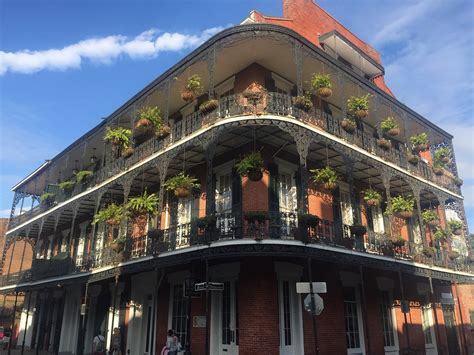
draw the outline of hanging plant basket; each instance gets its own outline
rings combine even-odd
[[[387,151],[390,150],[391,146],[391,141],[387,139],[383,138],[379,138],[381,139],[377,139],[377,145],[382,149]]]
[[[398,248],[403,247],[405,244],[406,242],[407,241],[400,236],[399,237],[395,237],[391,240],[393,247]]]
[[[382,195],[377,191],[373,189],[369,188],[363,192],[363,198],[366,202],[368,206],[374,207],[379,205],[382,199]]]
[[[450,158],[447,156],[443,157],[439,160],[445,164],[447,164],[451,162]]]
[[[415,145],[415,150],[419,152],[422,151],[426,151],[428,149],[428,145],[426,144],[417,144],[419,145]]]
[[[332,94],[332,90],[331,88],[323,87],[318,89],[317,88],[316,94],[317,92],[317,95],[323,98],[327,98],[331,96]]]
[[[249,89],[245,89],[242,94],[251,104],[256,105],[261,101],[263,97],[263,93],[259,91],[253,91]]]
[[[363,119],[367,117],[368,117],[368,110],[358,110],[354,112],[355,117],[357,117],[359,119]]]
[[[366,201],[367,205],[371,207],[375,207],[379,205],[380,204],[380,200],[378,199],[370,199]]]
[[[146,118],[139,118],[135,123],[135,129],[145,130],[153,128],[153,124],[152,121]]]
[[[388,135],[392,137],[398,136],[400,133],[400,128],[393,128],[391,129],[386,132],[387,134]]]
[[[356,128],[356,122],[350,119],[346,118],[342,120],[340,125],[345,131],[351,134],[354,133],[354,132]]]
[[[313,228],[318,226],[320,222],[320,220],[317,216],[310,214],[302,214],[298,215],[298,222],[303,226],[307,227],[311,227]]]
[[[156,136],[159,138],[163,138],[168,136],[171,132],[171,130],[170,126],[166,125],[162,125],[156,132]]]
[[[412,154],[408,154],[408,162],[413,165],[417,165],[419,162],[419,157],[416,155]]]
[[[413,215],[413,211],[399,211],[395,213],[396,216],[400,218],[407,219],[411,218]]]
[[[263,175],[262,170],[260,169],[250,169],[247,175],[250,180],[254,182],[260,181],[262,179]]]
[[[114,227],[120,225],[121,221],[122,220],[118,217],[112,217],[114,218],[110,218],[105,221],[108,226],[110,227]]]
[[[188,103],[193,101],[195,97],[194,93],[190,90],[186,89],[183,89],[181,93],[181,97],[183,101],[188,102]]]
[[[337,185],[335,182],[327,182],[322,184],[323,188],[327,190],[331,190],[331,191],[335,189],[336,189]]]
[[[309,112],[313,107],[312,101],[311,101],[310,97],[304,96],[298,96],[294,98],[293,99],[293,103],[295,107],[305,112]]]
[[[448,257],[452,260],[453,260],[457,259],[460,255],[459,252],[455,251],[451,251],[448,253]]]
[[[453,181],[456,186],[461,187],[463,184],[463,180],[457,177],[455,177]]]
[[[218,101],[215,99],[211,99],[201,104],[199,107],[200,112],[204,115],[212,112],[217,109],[218,105]]]
[[[126,159],[133,155],[134,151],[134,148],[132,147],[126,147],[128,148],[124,148],[121,154],[122,157]]]
[[[179,198],[186,198],[190,196],[192,192],[191,190],[185,187],[177,187],[174,191],[175,196]]]

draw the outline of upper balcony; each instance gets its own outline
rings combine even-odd
[[[134,97],[105,121],[14,187],[15,195],[9,229],[15,228],[54,208],[91,192],[128,171],[135,169],[158,154],[177,147],[189,138],[230,120],[254,116],[262,119],[275,117],[299,122],[355,149],[360,149],[371,156],[456,196],[460,195],[459,182],[451,141],[452,137],[377,88],[367,79],[343,65],[290,30],[270,25],[251,25],[232,28],[221,33],[196,50]],[[155,105],[161,109],[163,122],[170,127],[170,135],[164,138],[135,136],[132,155],[125,158],[113,151],[112,146],[103,142],[103,136],[107,127],[123,127],[133,129],[139,107]],[[311,94],[311,108],[303,109],[294,99],[311,91],[309,80],[313,73],[328,73],[332,76],[333,92],[331,97],[323,99]],[[356,126],[350,131],[343,122],[349,115],[346,104],[349,96],[360,96],[367,93],[371,94],[368,119],[356,120]],[[181,99],[180,94],[186,78],[193,74],[200,74],[207,92],[186,105]],[[380,122],[388,116],[394,117],[400,123],[400,135],[390,138],[391,148],[381,145]],[[416,156],[412,155],[410,135],[426,132],[430,143],[429,150]],[[254,82],[266,89],[260,102],[253,104],[241,93]],[[439,147],[447,147],[450,152],[444,169],[432,170],[432,156]],[[74,179],[78,171],[90,171],[93,175],[67,191],[59,189],[60,182]],[[217,108],[211,113],[200,110],[199,105],[209,98],[217,98]],[[39,199],[44,192],[54,195],[41,205]]]

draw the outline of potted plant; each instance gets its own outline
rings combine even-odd
[[[138,118],[135,123],[135,129],[146,130],[153,129],[157,129],[161,126],[162,122],[160,109],[156,106],[145,106],[140,109],[138,114]]]
[[[422,251],[423,255],[429,258],[432,258],[434,256],[435,252],[435,248],[431,247],[424,247]]]
[[[436,231],[434,232],[434,236],[435,240],[440,241],[446,240],[448,235],[447,236],[447,231],[442,229],[438,227]]]
[[[50,192],[44,192],[40,197],[40,203],[43,205],[48,206],[52,204],[55,200],[55,194]]]
[[[110,245],[111,250],[118,254],[122,253],[125,249],[125,247],[127,239],[126,235],[122,235],[118,237],[111,242]]]
[[[449,163],[450,162],[450,158],[449,157],[451,152],[450,152],[449,148],[445,147],[441,147],[436,150],[434,154],[435,158],[435,160],[440,161],[445,164]]]
[[[217,109],[218,105],[218,100],[214,99],[210,99],[202,103],[199,107],[199,109],[200,113],[204,115],[212,112]]]
[[[122,219],[126,214],[126,210],[125,206],[121,205],[117,205],[116,203],[110,203],[107,207],[100,210],[93,216],[92,225],[100,222],[104,222],[110,226],[115,226],[120,224]]]
[[[171,128],[169,125],[162,123],[159,128],[155,131],[155,135],[159,138],[162,138],[168,136],[171,132]]]
[[[443,163],[442,163],[439,161],[435,161],[432,166],[432,171],[433,169],[434,174],[439,175],[439,176],[444,174],[444,170]]]
[[[109,127],[107,127],[106,132],[103,138],[105,142],[109,142],[117,146],[121,145],[122,146],[129,146],[130,144],[131,134],[131,130],[121,127],[119,127],[112,129]]]
[[[197,227],[200,229],[206,229],[210,227],[216,227],[217,219],[218,218],[214,215],[208,215],[201,217],[197,218],[196,223]]]
[[[361,237],[367,232],[367,228],[365,226],[357,224],[355,224],[349,227],[351,234],[357,237]]]
[[[363,198],[369,207],[370,206],[378,206],[380,203],[382,199],[382,195],[377,191],[369,188],[363,192]]]
[[[367,95],[359,96],[351,96],[347,101],[347,103],[349,111],[353,113],[357,118],[362,119],[368,116],[370,94],[365,94]]]
[[[199,75],[195,74],[186,79],[185,87],[184,87],[181,93],[181,97],[184,101],[189,102],[193,101],[195,97],[202,93],[203,89],[202,79]]]
[[[89,170],[82,170],[76,173],[76,181],[79,183],[85,183],[93,176],[93,172]]]
[[[262,100],[264,95],[264,91],[255,91],[251,89],[247,89],[242,92],[243,97],[247,99],[247,101],[254,105],[255,106]]]
[[[414,154],[409,151],[408,153],[407,151],[407,159],[409,163],[413,165],[417,165],[419,161],[419,156]]]
[[[305,227],[309,227],[314,228],[318,226],[320,222],[320,221],[319,217],[316,216],[311,214],[298,214],[298,223]]]
[[[312,88],[316,93],[319,96],[325,98],[329,97],[332,95],[332,91],[331,86],[332,86],[330,74],[326,74],[314,73],[311,79],[311,84]]]
[[[439,220],[438,215],[435,210],[428,209],[423,211],[422,212],[421,214],[423,222],[431,226],[431,227],[435,227],[439,225]]]
[[[336,171],[327,165],[325,168],[317,169],[313,169],[309,171],[314,174],[313,175],[312,177],[314,182],[320,186],[321,186],[328,190],[332,190],[336,188],[337,186],[336,182],[338,177]]]
[[[167,191],[174,191],[176,197],[181,198],[185,198],[189,197],[194,189],[199,189],[200,185],[195,177],[188,175],[182,172],[177,175],[168,179],[165,183],[164,186]]]
[[[391,147],[391,141],[388,139],[384,138],[380,138],[378,139],[377,140],[377,145],[382,149],[388,151]]]
[[[344,118],[341,122],[341,127],[347,132],[351,134],[356,130],[356,123],[353,119],[349,118]]]
[[[74,188],[75,184],[76,183],[72,180],[66,180],[59,183],[59,188],[65,192],[63,193],[70,194]]]
[[[400,131],[400,128],[398,122],[392,117],[390,116],[381,122],[381,128],[384,133],[388,135],[393,137],[399,135]]]
[[[448,257],[452,260],[453,260],[457,259],[460,255],[459,252],[453,250],[448,253]]]
[[[424,151],[428,149],[428,137],[426,133],[424,132],[417,135],[410,137],[410,140],[416,151]]]
[[[142,195],[133,197],[127,202],[126,207],[127,210],[133,218],[135,223],[137,224],[141,234],[143,235],[145,232],[147,222],[149,217],[157,216],[158,212],[158,197],[155,193],[149,194],[146,189]]]
[[[396,236],[392,238],[391,241],[394,248],[400,248],[404,246],[406,242],[406,241],[403,237],[399,236]]]
[[[251,211],[249,212],[245,212],[244,217],[245,215],[245,219],[250,223],[256,223],[254,222],[262,223],[269,219],[269,217],[268,213],[261,211]]]
[[[246,176],[252,181],[260,181],[263,175],[262,171],[264,164],[264,162],[260,152],[252,152],[241,158],[241,159],[236,165],[236,169],[238,174],[242,176]]]
[[[461,187],[463,185],[463,181],[462,179],[458,177],[454,177],[453,180],[454,184],[459,187]]]
[[[301,95],[303,96],[297,96],[293,98],[293,105],[297,108],[305,112],[309,112],[313,107],[313,104],[311,100],[311,97],[306,95]]]
[[[391,204],[391,208],[387,210],[386,214],[394,214],[399,217],[407,219],[412,217],[413,215],[414,206],[415,200],[412,196],[408,196],[404,197],[404,196],[399,195],[391,198],[390,199]]]
[[[449,229],[453,234],[457,235],[461,235],[462,233],[463,224],[461,221],[453,219],[452,219],[448,221],[448,225]]]

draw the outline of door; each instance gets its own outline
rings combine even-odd
[[[212,311],[211,334],[211,354],[228,355],[236,355],[239,353],[238,344],[239,340],[238,325],[238,296],[237,281],[224,281],[224,291],[220,292],[213,292],[212,297]]]
[[[460,351],[458,343],[458,339],[456,329],[456,324],[454,312],[454,305],[442,305],[443,315],[445,323],[447,339],[448,343],[449,354],[451,355],[460,353]]]
[[[178,203],[177,220],[176,245],[177,248],[183,247],[189,245],[189,238],[191,230],[192,200],[193,202],[192,198],[188,198],[184,199],[179,199]]]
[[[290,172],[284,170],[279,174],[278,183],[279,209],[281,217],[281,227],[280,232],[282,237],[290,237],[292,234],[292,229],[296,228],[296,215],[297,199],[296,188],[293,176]]]
[[[350,232],[348,226],[353,225],[354,219],[352,207],[350,194],[348,185],[341,183],[340,186],[340,207],[343,226],[343,232],[345,237],[350,236]]]
[[[233,237],[234,217],[232,214],[232,176],[230,171],[228,172],[217,175],[216,182],[216,186],[215,197],[216,203],[217,221],[216,221],[219,232],[220,238],[229,238]]]

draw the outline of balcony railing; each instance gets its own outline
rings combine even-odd
[[[112,265],[145,257],[156,256],[164,252],[186,248],[199,245],[208,245],[218,241],[235,240],[291,240],[298,241],[304,244],[322,244],[346,250],[352,250],[373,255],[381,255],[400,260],[411,261],[432,265],[459,271],[472,271],[470,258],[461,256],[453,260],[448,257],[448,252],[436,247],[432,256],[422,254],[423,245],[407,242],[402,246],[394,246],[385,236],[369,231],[363,236],[352,235],[349,226],[343,225],[339,236],[334,222],[322,219],[317,226],[310,226],[299,223],[297,214],[292,212],[254,212],[239,214],[229,212],[215,214],[215,221],[206,226],[201,225],[196,221],[172,226],[163,230],[151,230],[144,236],[129,238],[123,249],[118,251],[110,247],[105,247],[96,252],[80,256],[80,262],[74,262],[71,257],[64,253],[49,260],[40,259],[34,261],[31,269],[21,272],[0,277],[0,286],[38,280]]]
[[[128,158],[119,157],[108,162],[103,166],[95,171],[94,176],[85,184],[77,184],[72,192],[68,194],[58,192],[55,203],[49,206],[41,206],[14,218],[10,222],[10,228],[15,226],[49,209],[57,203],[62,202],[115,175],[126,170],[138,162],[163,149],[170,144],[177,142],[201,128],[214,123],[219,120],[234,116],[261,114],[267,114],[290,117],[317,127],[365,150],[410,172],[415,175],[422,177],[459,194],[460,190],[454,183],[453,179],[444,175],[440,176],[433,173],[428,164],[421,159],[417,165],[413,165],[408,162],[407,150],[404,144],[395,142],[390,150],[385,150],[379,147],[373,134],[374,129],[361,121],[352,134],[347,132],[342,128],[340,123],[343,117],[336,117],[317,108],[313,108],[308,112],[302,111],[294,106],[291,95],[270,92],[265,95],[260,104],[250,106],[241,94],[230,95],[220,98],[218,108],[213,112],[206,114],[195,112],[171,124],[171,134],[163,139],[152,138],[135,147],[133,155]]]

